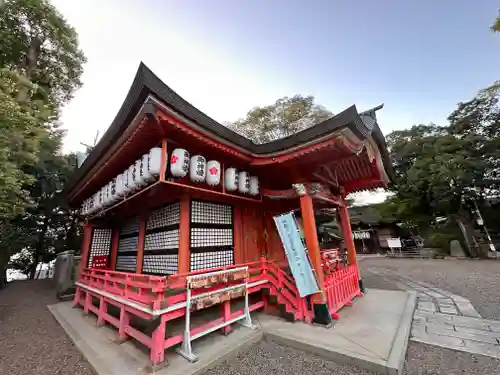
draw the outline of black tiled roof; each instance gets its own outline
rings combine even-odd
[[[175,112],[183,116],[205,130],[245,150],[250,154],[266,155],[285,150],[327,135],[341,129],[348,128],[360,138],[364,139],[372,135],[380,149],[386,170],[391,178],[392,170],[388,156],[384,138],[376,123],[364,123],[354,105],[329,119],[295,134],[290,136],[263,144],[257,144],[226,127],[208,116],[189,103],[177,94],[157,77],[146,65],[141,62],[131,87],[117,115],[99,142],[67,185],[64,191],[69,192],[90,170],[95,163],[102,157],[113,143],[128,127],[143,105],[147,103],[148,97],[153,97]],[[157,105],[153,99],[145,108]]]

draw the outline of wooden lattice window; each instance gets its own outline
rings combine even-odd
[[[161,207],[152,211],[147,220],[143,262],[143,273],[147,274],[168,275],[176,273],[178,269],[179,235],[180,215],[180,207],[178,202]]]
[[[191,271],[221,267],[234,264],[233,207],[230,205],[194,200],[191,202],[190,223],[190,267]]]

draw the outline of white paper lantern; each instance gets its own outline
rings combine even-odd
[[[139,189],[146,185],[146,183],[142,176],[142,158],[139,159],[135,161],[135,178],[136,184]]]
[[[99,191],[99,199],[100,207],[102,210],[105,206],[105,198],[104,187],[101,187]]]
[[[118,174],[116,177],[116,182],[115,186],[117,199],[121,198],[125,193],[124,189],[123,180],[123,176],[122,174]]]
[[[200,155],[194,155],[190,160],[190,177],[191,181],[197,183],[205,181],[206,175],[206,158]]]
[[[153,148],[149,151],[148,162],[148,169],[151,176],[155,177],[159,176],[161,167],[162,149],[163,148],[161,148],[157,147]]]
[[[113,202],[112,189],[112,182],[110,181],[107,185],[106,189],[107,195],[108,206],[109,204],[110,206]]]
[[[249,187],[249,194],[255,196],[259,194],[259,180],[257,176],[250,176]]]
[[[225,189],[228,191],[236,191],[238,188],[238,176],[237,172],[235,168],[227,168],[225,171],[224,177]]]
[[[111,180],[110,185],[110,194],[112,203],[115,203],[118,199],[116,188],[117,177],[115,177]]]
[[[96,210],[96,194],[93,194],[89,199],[89,205],[88,212],[89,214],[93,214]]]
[[[135,178],[135,163],[128,168],[127,172],[128,176],[128,180],[129,188],[130,192],[134,192],[137,188]]]
[[[129,181],[129,176],[128,169],[126,169],[122,174],[123,192],[124,194],[128,194],[131,191]]]
[[[240,171],[238,175],[238,191],[241,193],[249,193],[250,185],[250,177],[247,171]]]
[[[173,150],[170,160],[170,170],[172,175],[177,178],[182,178],[186,176],[188,172],[189,168],[189,153],[186,149],[178,148]]]
[[[99,211],[102,207],[102,205],[100,201],[100,190],[94,194],[94,206],[93,213]]]
[[[214,160],[211,160],[207,162],[206,167],[206,181],[208,185],[212,186],[216,186],[220,184],[221,174],[221,167],[219,162]]]
[[[141,168],[142,178],[143,180],[146,184],[153,181],[154,180],[154,176],[152,175],[150,171],[149,160],[149,153],[147,153],[142,156]],[[161,153],[161,148],[160,151]]]
[[[105,206],[109,206],[111,202],[110,201],[110,197],[109,190],[110,192],[109,183],[103,187],[104,195],[104,200],[103,198],[104,204]]]

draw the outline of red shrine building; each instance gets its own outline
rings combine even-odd
[[[156,364],[164,361],[165,350],[174,347],[190,361],[197,360],[190,343],[197,338],[218,331],[228,334],[237,322],[252,329],[251,312],[258,310],[271,314],[281,313],[289,319],[328,325],[334,319],[338,319],[338,311],[363,294],[345,196],[352,192],[385,187],[391,182],[391,168],[383,136],[377,124],[376,113],[382,106],[361,113],[353,106],[325,121],[291,136],[263,144],[256,144],[213,120],[175,93],[142,63],[125,100],[110,127],[65,188],[65,192],[71,206],[80,208],[85,223],[81,252],[82,258],[74,304],[97,316],[97,323],[115,326],[120,339],[134,338],[148,348],[151,361]],[[317,289],[312,295],[301,295],[275,221],[276,216],[294,212]],[[340,257],[338,249],[321,249],[315,219],[319,212],[336,215],[341,225],[347,257]],[[184,334],[174,334],[169,328],[175,323],[184,325]]]

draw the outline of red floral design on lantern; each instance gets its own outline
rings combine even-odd
[[[172,155],[171,160],[171,164],[176,164],[176,163],[178,159],[178,158],[176,155]]]
[[[210,174],[212,175],[216,175],[217,171],[218,172],[217,168],[213,167],[209,169]]]

